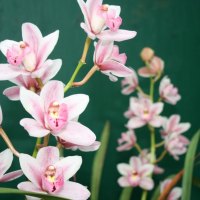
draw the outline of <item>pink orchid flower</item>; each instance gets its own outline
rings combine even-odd
[[[89,97],[87,95],[79,94],[69,96],[64,98],[64,84],[59,81],[50,81],[41,89],[40,96],[22,87],[20,90],[20,99],[23,106],[28,113],[32,115],[34,119],[26,118],[21,120],[20,123],[28,132],[30,136],[37,137],[44,137],[50,133],[55,136],[60,138],[72,144],[77,145],[89,146],[89,145],[93,144],[96,138],[93,132],[89,129],[78,122],[74,121],[85,109],[89,101]]]
[[[166,102],[170,104],[175,105],[181,98],[181,97],[178,92],[178,89],[172,84],[170,79],[166,76],[161,80],[159,88],[160,97]]]
[[[154,127],[159,127],[161,126],[163,122],[163,118],[160,116],[158,115],[162,112],[163,108],[163,103],[159,102],[160,103],[151,103],[153,102],[149,99],[144,97],[141,97],[141,98],[137,100],[137,99],[131,102],[130,108],[134,115],[133,118],[132,116],[128,122],[127,126],[129,129],[133,129],[141,127],[147,124],[148,124]]]
[[[77,0],[82,12],[84,16],[85,23],[81,23],[81,26],[91,39],[95,39],[96,37],[101,40],[117,41],[121,41],[130,39],[135,37],[136,36],[136,32],[135,31],[131,31],[119,29],[121,24],[122,24],[122,20],[120,16],[119,17],[121,10],[120,6],[112,6],[105,4],[102,5],[103,0],[87,0],[86,4],[83,0]]]
[[[133,71],[131,75],[132,76],[125,77],[122,81],[121,83],[122,87],[122,94],[127,95],[132,94],[130,93],[134,92],[138,85],[138,78],[136,73],[134,69],[131,70]]]
[[[154,56],[149,63],[149,66],[147,66],[143,67],[138,70],[138,74],[143,77],[153,77],[155,76],[157,81],[158,77],[159,78],[164,69],[164,62],[161,58]]]
[[[118,142],[119,146],[117,147],[117,151],[125,151],[129,150],[133,148],[137,140],[134,130],[129,130],[125,133],[123,133],[122,132],[121,137],[122,138],[118,139]]]
[[[119,50],[118,46],[114,45],[114,42],[110,42],[100,41],[96,44],[95,48],[94,57],[94,62],[95,64],[103,74],[108,75],[111,81],[117,81],[117,77],[115,76],[122,77],[131,76],[132,72],[132,70],[125,66],[125,65],[127,58],[125,53],[121,54],[119,54]]]
[[[1,106],[0,107],[0,127],[1,125],[3,120],[3,116]]]
[[[69,149],[74,150],[72,151],[79,150],[85,152],[89,152],[98,150],[101,144],[99,141],[96,141],[92,144],[88,146],[80,145],[75,145],[65,141],[58,137],[59,138],[57,138],[59,142],[65,149]]]
[[[149,150],[145,149],[143,150],[142,151],[139,156],[139,157],[141,160],[143,164],[149,164],[151,160],[151,152],[150,154]],[[164,169],[158,166],[159,165],[154,165],[154,168],[153,173],[156,174],[160,174],[164,173]]]
[[[167,197],[166,200],[177,200],[181,197],[182,193],[182,188],[178,187],[174,187],[176,188],[173,188]],[[168,185],[169,185],[172,180],[171,179],[167,179],[161,183],[160,192],[161,194],[165,189]]]
[[[3,91],[3,94],[9,98],[9,99],[14,101],[19,100],[20,88],[22,86],[27,89],[35,92],[38,93],[40,92],[40,88],[37,81],[29,75],[30,76],[21,75],[9,81],[17,85],[8,88]],[[45,69],[43,73],[41,73],[41,77],[40,78],[43,84],[46,84],[49,80],[55,76],[60,69],[62,64],[61,60],[59,59],[55,60],[48,60],[49,64],[51,62],[52,64],[48,70],[47,72],[45,68],[42,69]]]
[[[5,40],[0,43],[0,49],[7,59],[8,64],[0,64],[0,69],[1,73],[0,76],[0,80],[9,80],[15,78],[20,75],[31,75],[32,78],[40,78],[44,75],[50,73],[47,71],[58,71],[60,66],[52,63],[55,62],[51,60],[47,60],[47,58],[54,48],[57,42],[59,34],[59,31],[56,31],[44,37],[42,35],[38,27],[33,24],[29,23],[23,23],[22,26],[22,35],[23,41],[19,42],[14,41],[10,40]],[[57,69],[51,69],[55,67]]]
[[[13,159],[13,155],[10,149],[8,149],[4,150],[4,151],[0,153],[0,182],[6,182],[11,181],[18,178],[23,175],[23,172],[20,170],[15,171],[5,174],[5,173],[10,167],[12,163]]]
[[[123,163],[118,164],[117,167],[119,173],[123,176],[118,179],[118,184],[122,187],[136,187],[138,186],[146,190],[152,190],[154,186],[154,182],[153,182],[152,178],[148,177],[152,174],[154,166],[151,164],[143,164],[140,159],[141,158],[135,157],[134,156],[130,158],[129,164]]]
[[[43,193],[74,200],[85,200],[89,198],[90,194],[86,187],[78,183],[69,181],[69,180],[79,169],[82,163],[82,158],[79,156],[69,156],[60,160],[59,156],[59,152],[58,148],[54,147],[45,147],[40,149],[37,155],[36,159],[26,154],[20,154],[19,160],[21,168],[25,175],[29,180],[25,182],[18,184],[18,188],[21,190],[33,192]]]

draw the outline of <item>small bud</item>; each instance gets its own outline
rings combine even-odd
[[[154,54],[154,50],[148,47],[144,47],[146,48],[143,48],[140,54],[140,55],[142,59],[142,60],[146,62],[147,61],[149,61],[153,58]]]

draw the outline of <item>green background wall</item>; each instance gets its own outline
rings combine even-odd
[[[179,89],[183,99],[174,107],[167,104],[165,111],[165,116],[174,113],[180,113],[183,121],[192,123],[192,128],[188,131],[187,135],[190,139],[192,135],[199,127],[199,117],[200,111],[199,100],[200,96],[199,89],[199,78],[200,68],[199,64],[200,54],[200,25],[199,21],[200,17],[200,1],[196,0],[128,0],[108,0],[104,3],[113,4],[119,4],[122,8],[123,28],[135,30],[139,33],[136,38],[119,44],[121,48],[121,52],[126,52],[128,57],[127,65],[137,69],[142,66],[139,56],[141,49],[145,46],[149,46],[153,48],[159,56],[165,60],[165,71]],[[21,24],[25,22],[31,22],[35,24],[40,28],[41,32],[45,35],[59,29],[60,35],[58,43],[50,58],[61,58],[63,61],[63,67],[55,78],[66,83],[69,79],[81,55],[82,49],[86,35],[80,27],[83,17],[76,0],[0,0],[0,41],[6,39],[21,40]],[[125,131],[124,125],[127,120],[123,117],[123,113],[128,107],[129,97],[121,95],[120,81],[113,83],[109,81],[107,77],[97,72],[89,82],[81,88],[72,90],[68,93],[84,93],[90,95],[90,102],[86,111],[80,116],[80,121],[92,129],[96,133],[98,140],[104,124],[107,119],[111,122],[111,137],[108,150],[102,183],[100,200],[117,200],[121,190],[116,182],[119,175],[116,169],[116,164],[123,161],[127,162],[132,152],[116,153],[117,141],[122,131]],[[9,101],[5,96],[0,95],[0,103],[2,107],[4,115],[3,127],[12,139],[14,144],[19,151],[31,154],[35,143],[35,139],[28,136],[27,132],[19,125],[20,119],[29,115],[23,110],[20,102],[15,102]],[[90,186],[90,174],[94,153],[85,153],[76,152],[83,156],[83,165],[77,176],[80,183]],[[183,161],[175,162],[171,157],[167,157],[163,165],[167,165],[166,174],[174,173],[181,169]],[[86,73],[88,68],[92,66],[92,62],[93,46],[88,53],[87,64],[78,76],[78,81]],[[139,140],[143,147],[148,145],[148,135],[143,128],[139,136]],[[13,85],[6,80],[0,83],[0,94],[6,87]],[[197,200],[200,192],[197,188],[193,189],[192,199]],[[14,187],[18,182],[14,182],[0,185],[6,187]],[[0,152],[7,147],[0,139]],[[139,199],[140,190],[136,190],[133,199]],[[4,63],[7,60],[0,54],[0,63]],[[141,79],[140,83],[145,85],[145,89],[147,89],[147,82]],[[18,169],[18,162],[16,158],[13,168]],[[155,181],[163,180],[164,176],[157,176]],[[11,196],[0,196],[0,199],[11,199]],[[22,197],[13,197],[16,199],[25,199]]]

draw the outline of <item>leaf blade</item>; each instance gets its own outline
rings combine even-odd
[[[133,187],[127,187],[123,189],[120,196],[120,200],[130,200],[133,189]]]

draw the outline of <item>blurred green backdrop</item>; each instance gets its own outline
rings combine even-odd
[[[200,33],[200,1],[196,0],[184,0],[180,1],[176,0],[108,0],[104,3],[113,4],[119,4],[122,8],[123,28],[138,31],[137,37],[131,40],[120,43],[121,52],[126,52],[128,57],[127,65],[137,69],[142,66],[139,56],[141,49],[145,46],[149,46],[155,49],[156,54],[165,60],[165,71],[172,81],[179,89],[183,99],[174,107],[167,104],[164,115],[168,116],[173,113],[179,113],[182,117],[182,121],[191,123],[192,127],[186,135],[190,138],[199,127],[199,115],[200,111],[199,100],[200,96],[199,89],[199,73],[200,43],[199,39]],[[37,25],[45,36],[59,28],[60,34],[58,43],[50,58],[61,58],[63,61],[63,67],[55,78],[66,83],[69,79],[81,55],[82,49],[86,35],[79,25],[83,20],[82,14],[76,0],[0,0],[0,41],[6,39],[21,40],[21,24],[25,22],[31,22]],[[90,95],[90,102],[86,110],[80,117],[80,121],[92,129],[96,133],[98,140],[106,120],[111,121],[111,136],[106,161],[102,183],[100,200],[117,200],[122,189],[117,184],[117,179],[119,175],[116,169],[116,164],[120,162],[127,162],[132,152],[116,153],[117,140],[120,136],[121,132],[127,130],[123,127],[127,120],[123,116],[124,111],[128,108],[129,97],[121,95],[120,80],[116,83],[110,82],[108,78],[100,73],[96,73],[86,85],[80,88],[70,90],[68,94],[75,93],[84,93]],[[22,152],[31,154],[35,143],[35,139],[28,136],[27,132],[19,125],[20,119],[29,115],[24,110],[19,102],[13,102],[8,100],[5,96],[1,95],[0,100],[4,115],[3,127],[6,131],[17,149]],[[77,176],[79,182],[88,186],[90,185],[90,175],[94,153],[88,153],[74,152],[83,156],[83,164]],[[182,158],[179,162],[175,162],[171,157],[167,157],[163,165],[167,165],[166,174],[161,176],[156,176],[156,182],[164,179],[165,175],[175,173],[180,170],[183,163]],[[87,64],[82,70],[77,79],[81,79],[92,64],[93,46],[88,53]],[[143,147],[149,145],[148,135],[144,130],[139,132],[139,141]],[[12,84],[6,81],[0,82],[0,94],[6,88]],[[197,187],[193,189],[192,199],[199,199],[200,192]],[[16,187],[17,181],[10,183],[0,184],[3,187]],[[136,190],[132,199],[139,199],[140,190]],[[0,151],[4,150],[6,147],[0,138]],[[12,169],[18,169],[18,161],[16,157]],[[147,88],[147,81],[141,79],[140,84]],[[5,63],[6,59],[0,54],[0,63]],[[0,199],[10,199],[14,196],[0,196]],[[17,196],[12,199],[25,199]],[[195,173],[200,176],[199,171]],[[68,151],[66,155],[71,153]]]

